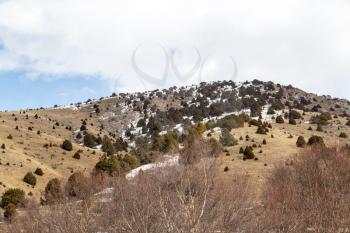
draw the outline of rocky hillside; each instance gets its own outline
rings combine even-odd
[[[48,181],[53,178],[65,179],[75,172],[80,171],[90,174],[105,153],[132,154],[137,160],[136,166],[154,162],[170,151],[181,149],[185,136],[191,127],[198,126],[199,121],[205,128],[205,137],[218,139],[225,146],[225,142],[220,140],[226,132],[216,130],[226,128],[231,130],[248,124],[262,127],[263,134],[269,129],[277,135],[311,136],[316,133],[335,141],[339,140],[339,134],[344,133],[342,142],[346,143],[348,116],[350,112],[350,101],[308,93],[293,87],[255,80],[251,82],[237,83],[230,81],[223,81],[183,87],[176,87],[139,93],[127,93],[113,94],[109,97],[63,106],[57,106],[47,109],[32,109],[0,113],[0,142],[1,146],[0,167],[0,193],[12,187],[21,188],[29,194],[40,198]],[[248,132],[256,134],[242,127],[235,135],[236,139],[246,137]],[[27,173],[32,173],[36,179],[35,185],[24,178]],[[293,152],[296,138],[292,141],[285,145]],[[63,143],[66,140],[72,143],[71,147]],[[232,116],[240,116],[232,121]],[[229,153],[238,153],[238,149]],[[282,118],[283,122],[278,122]],[[42,175],[38,170],[42,170]]]

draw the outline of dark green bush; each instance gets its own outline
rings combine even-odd
[[[329,120],[333,119],[332,118],[331,114],[327,112],[323,112],[325,113],[322,113],[316,116],[312,116],[310,120],[311,123],[314,124],[327,125]]]
[[[81,157],[80,152],[81,154],[81,150],[78,150],[78,151],[74,153],[73,158],[79,160]]]
[[[123,170],[123,172],[127,172],[139,166],[140,164],[140,163],[136,156],[129,154],[125,154],[121,159],[120,163]]]
[[[302,148],[306,146],[306,141],[304,137],[303,136],[299,136],[296,143],[296,146]]]
[[[323,129],[320,123],[319,125],[318,123],[316,131],[321,132],[323,132]]]
[[[325,146],[325,144],[323,138],[319,136],[313,135],[315,136],[310,137],[308,141],[308,145],[314,145],[321,146]]]
[[[283,103],[279,100],[275,101],[274,101],[271,106],[271,109],[276,110],[283,110],[285,107]]]
[[[81,139],[82,137],[82,135],[79,131],[78,134],[76,136],[77,139]]]
[[[249,125],[257,126],[261,126],[262,124],[263,123],[259,120],[253,119],[249,121]]]
[[[255,157],[253,150],[253,148],[249,146],[247,146],[244,151],[243,155],[243,159],[246,160],[254,159]]]
[[[24,182],[33,186],[37,185],[36,184],[36,178],[33,174],[32,172],[28,172],[24,177],[23,180]]]
[[[294,125],[296,125],[297,124],[295,119],[291,118],[289,120],[289,124]]]
[[[96,145],[97,138],[91,134],[87,133],[86,133],[83,140],[84,146],[91,148],[94,148]]]
[[[127,142],[123,141],[123,139],[122,138],[118,138],[114,144],[113,145],[116,152],[122,151],[126,151],[128,146]]]
[[[111,176],[117,176],[121,174],[122,174],[122,168],[120,162],[117,158],[117,157],[113,155],[111,156],[103,156],[100,160],[95,166],[96,171],[99,172],[105,172]]]
[[[348,120],[346,124],[346,126],[350,126],[350,120]]]
[[[245,115],[240,115],[238,116],[234,115],[230,115],[218,120],[216,121],[218,122],[209,121],[206,126],[208,130],[209,129],[212,129],[216,127],[225,128],[229,130],[230,131],[235,128],[239,128],[244,126],[244,122],[247,120],[247,116]]]
[[[25,197],[25,193],[23,190],[15,188],[13,188],[6,191],[5,192],[2,196],[1,199],[1,207],[4,208],[10,204],[12,204],[16,206],[17,207],[25,207],[26,201]]]
[[[168,132],[167,134],[155,137],[153,144],[153,150],[159,151],[165,153],[166,153],[172,150],[172,149],[176,149],[178,147],[178,143],[176,139],[173,134]]]
[[[220,138],[220,143],[224,146],[232,146],[237,145],[238,142],[237,141],[231,134],[228,129],[224,128],[222,130],[222,134]]]
[[[72,151],[73,150],[73,146],[71,142],[72,141],[66,140],[62,143],[61,148],[67,151]]]
[[[101,148],[103,152],[107,153],[107,155],[112,155],[116,152],[115,151],[114,147],[111,141],[108,136],[105,135],[102,140],[102,148]]]
[[[289,118],[294,119],[301,119],[302,118],[301,114],[297,111],[295,110],[291,110],[289,113]]]
[[[280,115],[276,117],[276,123],[281,124],[285,123],[284,122],[284,120],[282,116]]]
[[[39,176],[43,176],[44,173],[43,172],[41,168],[37,168],[34,173]]]
[[[259,134],[267,134],[268,130],[268,129],[262,126],[258,126],[256,133]]]
[[[348,136],[345,132],[341,132],[339,136],[341,138],[347,138]]]

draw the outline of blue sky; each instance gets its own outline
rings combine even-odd
[[[0,110],[48,106],[55,104],[67,104],[91,98],[109,95],[113,92],[131,92],[164,87],[174,85],[186,85],[199,82],[228,79],[232,73],[231,57],[236,63],[237,81],[257,79],[295,86],[306,91],[350,99],[348,87],[350,86],[350,2],[346,0],[263,0],[228,1],[198,0],[130,0],[126,1],[110,0],[0,0]],[[137,50],[136,63],[142,72],[136,72],[132,59]],[[154,78],[161,79],[166,74],[166,83],[159,86]],[[198,72],[191,73],[192,68],[197,66],[197,57],[201,57]]]
[[[101,98],[99,97],[110,95],[110,90],[106,82],[98,78],[74,76],[57,77],[54,79],[50,77],[41,77],[35,80],[31,80],[26,77],[25,72],[15,71],[17,72],[0,72],[0,78],[1,82],[0,89],[1,96],[0,107],[1,110],[11,110],[44,107],[49,107],[57,104],[62,105],[66,105],[77,102],[84,101],[90,98]]]

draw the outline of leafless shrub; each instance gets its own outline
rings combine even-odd
[[[95,195],[93,202],[86,200],[70,202],[38,208],[34,208],[20,217],[16,218],[12,224],[8,226],[4,232],[46,232],[59,233],[106,232],[126,233],[143,232],[192,232],[196,233],[217,232],[235,232],[244,228],[244,223],[247,219],[250,202],[247,196],[249,186],[245,177],[237,177],[233,182],[219,182],[217,178],[215,158],[207,158],[194,165],[181,165],[177,167],[160,170],[155,174],[142,174],[130,182],[123,178],[114,178],[114,186],[109,188],[114,192]]]
[[[180,152],[180,162],[183,164],[193,164],[198,162],[203,158],[213,158],[217,157],[222,150],[222,149],[218,142],[214,139],[206,140],[201,137],[195,137],[195,138],[185,142],[184,148]]]
[[[242,227],[242,223],[248,214],[247,207],[249,203],[246,193],[248,187],[245,178],[238,179],[234,182],[229,184],[219,183],[215,183],[217,169],[215,165],[214,159],[203,159],[198,164],[191,166],[181,166],[176,168],[163,170],[160,176],[143,174],[130,184],[123,181],[116,182],[114,190],[116,191],[112,199],[112,203],[107,206],[110,208],[104,208],[105,213],[104,216],[111,216],[104,221],[112,221],[102,225],[110,226],[106,231],[115,232],[202,232],[232,232]]]
[[[261,220],[261,224],[266,232],[273,230],[276,232],[341,232],[350,226],[350,198],[349,194],[350,190],[350,151],[346,149],[328,148],[308,148],[302,154],[295,158],[291,166],[287,166],[281,165],[275,169],[267,184],[265,192],[266,209]]]

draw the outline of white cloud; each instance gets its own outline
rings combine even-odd
[[[148,73],[159,77],[165,64],[163,51],[154,42],[164,45],[169,51],[179,46],[176,56],[180,71],[184,72],[192,67],[196,57],[190,51],[193,46],[199,49],[203,58],[213,54],[206,64],[202,77],[209,80],[226,78],[233,71],[225,56],[233,56],[238,64],[239,79],[259,78],[294,85],[315,92],[350,98],[347,88],[350,83],[350,43],[350,16],[349,12],[350,4],[345,0],[326,1],[296,0],[260,0],[234,1],[184,0],[171,1],[159,0],[138,1],[134,0],[123,1],[111,0],[12,0],[0,2],[0,39],[6,50],[0,50],[0,70],[24,69],[29,72],[29,78],[46,74],[50,76],[71,74],[98,76],[111,83],[111,89],[119,91],[143,90],[144,84],[148,89],[155,86],[145,81],[141,82],[131,65],[131,58],[134,50],[138,45],[142,44],[137,57],[138,64]],[[196,77],[184,83],[171,73],[167,85],[176,84],[182,85],[197,81]]]

